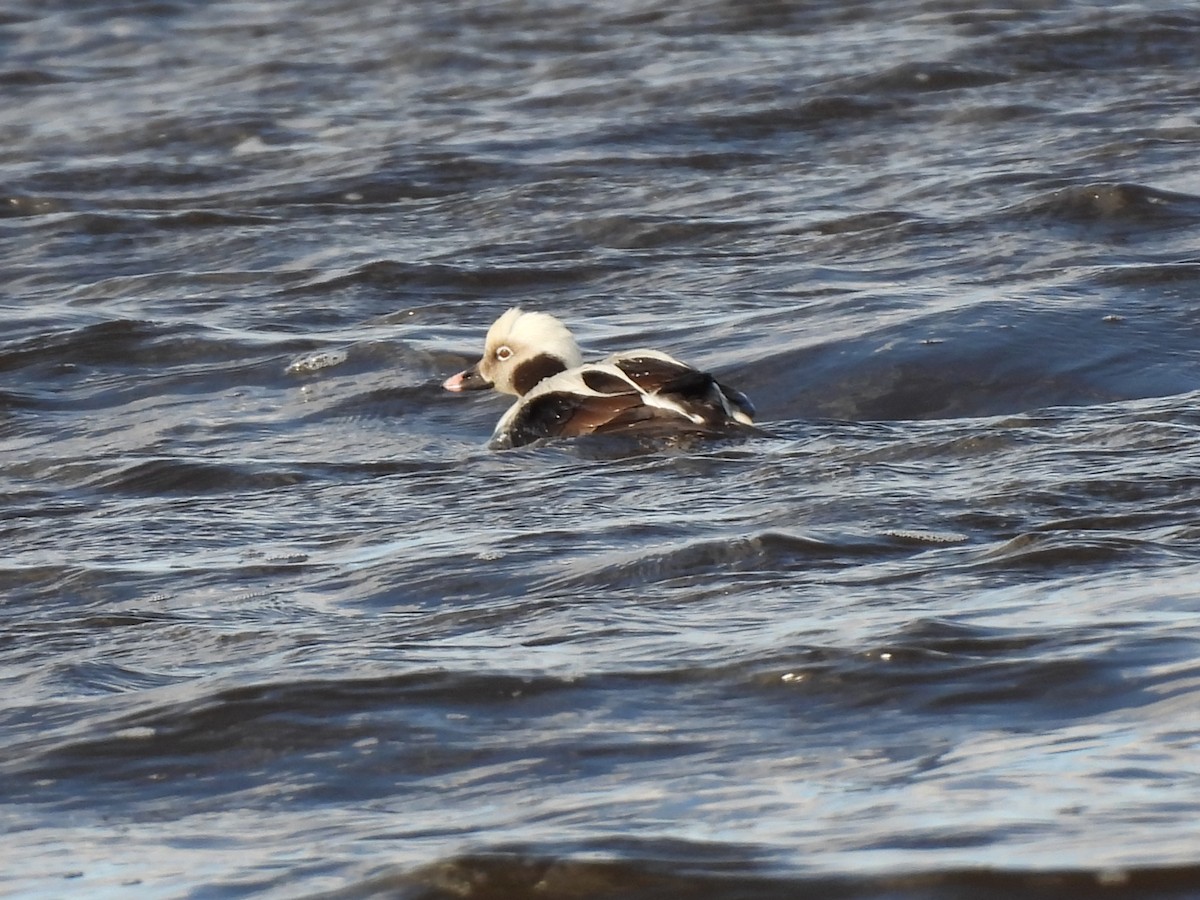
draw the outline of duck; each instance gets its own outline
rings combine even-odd
[[[572,332],[558,319],[550,314],[513,307],[504,312],[488,329],[483,357],[470,367],[447,378],[441,386],[452,393],[489,389],[518,398],[497,423],[488,446],[496,450],[520,447],[545,438],[571,438],[585,435],[640,432],[725,436],[753,424],[754,407],[744,394],[717,381],[713,376],[658,350],[640,349],[619,352],[596,362],[585,363]]]

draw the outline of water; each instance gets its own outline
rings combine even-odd
[[[1197,13],[1187,4],[865,2],[653,4],[209,2],[15,3],[0,13],[3,306],[0,310],[2,815],[0,890],[21,897],[664,897],[1183,897],[1200,895],[1200,626],[1200,376]],[[654,446],[590,439],[496,453],[484,447],[504,400],[448,395],[438,384],[477,354],[488,323],[514,303],[559,314],[595,354],[649,344],[706,366],[755,400],[764,433],[738,442]]]

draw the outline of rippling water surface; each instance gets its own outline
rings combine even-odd
[[[1200,893],[1200,174],[1200,13],[1189,3],[703,2],[77,2],[12,1],[0,15],[0,248],[5,286],[0,314],[0,642],[2,891],[20,896],[653,897],[1186,897]],[[763,433],[737,442],[657,445],[587,439],[494,453],[484,447],[504,400],[443,393],[439,381],[475,356],[491,319],[515,303],[561,315],[594,353],[651,344],[713,369],[756,401]]]

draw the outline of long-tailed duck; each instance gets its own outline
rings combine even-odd
[[[646,430],[718,435],[752,423],[754,408],[744,395],[718,382],[712,375],[698,370],[662,352],[640,349],[614,354],[598,362],[585,364],[572,334],[558,319],[544,313],[511,308],[496,321],[487,332],[484,355],[476,364],[444,381],[444,389],[455,392],[489,388],[519,397],[498,423],[489,445],[497,449],[521,446],[543,438]]]

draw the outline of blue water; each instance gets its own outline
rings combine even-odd
[[[1200,895],[1200,734],[1194,722],[1200,671],[1200,376],[1197,13],[1188,4],[716,3],[695,4],[175,2],[14,3],[0,13],[0,261],[0,598],[1,892],[28,897],[796,897],[1187,897]],[[514,304],[560,315],[591,355],[654,346],[709,369],[755,401],[762,434],[723,442],[562,441],[498,453],[484,446],[507,400],[441,391],[440,382],[477,356],[490,321]]]

